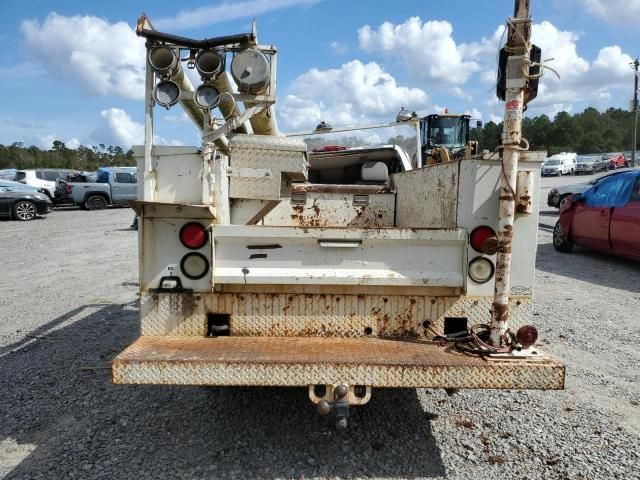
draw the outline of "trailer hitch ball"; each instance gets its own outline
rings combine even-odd
[[[344,398],[348,393],[349,389],[346,385],[342,384],[341,384],[334,389],[334,395],[336,400],[340,400]]]
[[[331,414],[335,415],[336,421],[336,428],[341,429],[346,429],[348,424],[347,420],[349,413],[349,402],[348,398],[349,392],[349,387],[343,384],[341,384],[333,388],[333,400],[331,401],[324,398],[317,402],[317,410],[319,414],[325,416]],[[331,391],[327,393],[331,396]]]
[[[324,399],[317,403],[317,409],[319,414],[324,416],[330,414],[332,409],[331,405],[328,401]]]

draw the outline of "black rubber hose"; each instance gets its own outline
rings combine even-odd
[[[148,29],[140,28],[135,32],[139,35],[151,41],[157,41],[168,42],[183,47],[196,49],[205,48],[210,48],[229,45],[247,43],[255,43],[257,37],[252,33],[247,33],[216,37],[209,38],[201,40],[197,40],[185,37],[170,34]]]

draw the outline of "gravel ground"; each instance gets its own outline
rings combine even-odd
[[[640,265],[578,249],[570,255],[557,254],[551,246],[551,230],[558,215],[543,210],[540,220],[535,323],[540,327],[542,344],[567,365],[567,389],[560,392],[465,391],[450,397],[441,391],[413,390],[375,390],[371,401],[365,408],[353,409],[348,431],[336,431],[328,420],[317,415],[302,389],[288,389],[112,386],[108,362],[138,336],[136,234],[127,229],[133,215],[124,208],[91,213],[69,209],[29,223],[0,221],[0,244],[5,245],[0,295],[0,478],[156,479],[337,478],[390,478],[481,479],[502,476],[535,479],[640,479],[640,369],[638,313],[640,309]],[[551,185],[583,179],[543,179],[542,201]]]

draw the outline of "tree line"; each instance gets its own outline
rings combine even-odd
[[[529,143],[531,150],[546,150],[550,155],[561,152],[575,152],[580,154],[618,152],[631,150],[632,138],[633,113],[620,109],[611,108],[603,112],[590,107],[579,113],[572,115],[566,112],[559,112],[552,120],[546,115],[523,118],[523,136]],[[124,151],[121,147],[101,144],[97,146],[80,146],[76,149],[68,148],[63,141],[55,140],[50,150],[43,150],[35,146],[26,146],[20,142],[16,142],[9,146],[0,145],[0,169],[13,168],[21,169],[38,168],[63,168],[93,171],[102,166],[136,166],[132,150]],[[502,129],[502,122],[497,123],[490,121],[481,128],[471,129],[471,139],[479,141],[480,148],[492,151],[499,145]],[[319,137],[305,139],[310,149],[329,144],[340,144],[346,146],[361,146],[367,143],[360,138],[354,136],[330,140]],[[415,149],[415,138],[397,135],[388,139],[385,143],[400,145],[411,154]]]
[[[20,142],[16,142],[8,146],[0,145],[0,169],[16,168],[21,169],[48,168],[57,168],[74,169],[86,171],[93,171],[100,167],[109,166],[136,166],[132,150],[124,151],[121,147],[101,144],[89,147],[82,145],[75,149],[68,148],[63,141],[55,140],[50,150],[43,150],[35,146],[26,146]]]
[[[571,115],[564,111],[557,113],[552,121],[547,115],[531,117],[525,117],[522,124],[523,136],[529,143],[531,150],[545,150],[550,155],[562,152],[575,152],[579,154],[602,153],[628,151],[632,149],[633,137],[633,113],[620,109],[610,108],[602,113],[591,107],[578,114]],[[493,151],[499,143],[503,127],[502,123],[487,122],[481,129],[471,129],[471,140],[479,140],[480,148]]]

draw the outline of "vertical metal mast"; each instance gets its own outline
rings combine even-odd
[[[637,134],[638,105],[638,70],[640,65],[640,61],[636,58],[632,65],[634,69],[634,86],[633,107],[632,107],[634,116],[633,127],[633,133],[632,137],[633,141],[632,148],[631,167],[636,167]]]
[[[511,256],[511,251],[515,206],[515,195],[520,147],[522,136],[521,132],[525,89],[529,64],[531,26],[530,13],[530,0],[515,0],[514,17],[508,20],[508,34],[506,48],[509,55],[507,63],[506,76],[505,108],[502,139],[503,152],[500,191],[498,242],[496,265],[496,276],[491,323],[491,343],[497,347],[503,345],[504,335],[508,329]]]

